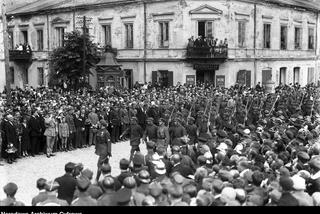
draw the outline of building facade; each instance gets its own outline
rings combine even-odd
[[[318,82],[320,69],[319,52],[320,45],[319,18],[320,4],[309,0],[307,4],[281,0],[264,1],[246,0],[146,0],[103,1],[92,0],[85,3],[81,1],[69,1],[57,0],[53,2],[39,1],[13,10],[8,13],[8,27],[11,38],[10,47],[14,49],[21,44],[29,44],[32,51],[31,56],[26,56],[24,60],[10,59],[10,70],[13,76],[12,85],[22,87],[26,84],[33,86],[47,85],[49,69],[48,58],[50,53],[53,49],[62,45],[64,34],[73,30],[81,30],[84,16],[93,40],[102,46],[110,45],[117,50],[116,58],[125,74],[121,81],[123,86],[130,87],[136,82],[158,82],[168,85],[174,85],[178,83],[194,84],[197,80],[213,82],[217,85],[228,87],[237,82],[251,86],[260,82],[264,85],[271,85],[275,86],[281,83],[289,84],[297,82],[302,85],[313,82]],[[217,38],[219,43],[226,40],[228,45],[218,54],[212,52],[212,48],[190,48],[189,38],[198,38],[199,36],[210,38]],[[93,71],[94,75],[90,76],[90,83],[95,89],[101,78]],[[110,77],[106,82],[115,81]]]

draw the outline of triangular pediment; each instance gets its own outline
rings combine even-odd
[[[52,20],[52,24],[67,23],[71,22],[70,21],[62,19],[63,18],[57,17]]]
[[[213,7],[206,4],[204,5],[203,5],[190,11],[189,13],[192,14],[222,14],[222,11],[218,9]]]

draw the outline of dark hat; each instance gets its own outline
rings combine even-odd
[[[202,143],[206,143],[207,141],[207,139],[203,137],[198,137],[198,141]]]
[[[289,177],[281,176],[279,182],[280,186],[284,189],[282,190],[289,191],[293,190],[293,186],[294,184],[291,178]]]
[[[130,176],[128,177],[126,177],[123,182],[124,187],[131,189],[135,188],[136,186],[136,179],[135,181],[134,177]]]
[[[101,172],[104,173],[110,173],[111,172],[111,168],[110,164],[102,164],[101,168]]]
[[[90,169],[86,168],[88,169],[84,169],[81,173],[81,174],[90,180],[91,180],[93,176],[93,173]]]
[[[90,185],[90,181],[88,179],[84,178],[78,178],[77,181],[77,187],[81,190],[86,190]]]
[[[306,153],[308,152],[300,151],[299,151],[297,155],[298,159],[306,160],[306,161],[310,159],[310,156]]]
[[[114,198],[118,205],[124,205],[131,201],[132,191],[130,189],[126,188],[122,188],[118,190],[115,194]]]
[[[150,175],[148,171],[146,170],[141,170],[138,175],[138,178],[141,183],[146,183],[144,184],[150,183]]]
[[[100,120],[100,124],[105,127],[109,126],[108,125],[108,123],[104,120]]]
[[[121,169],[128,168],[130,164],[129,160],[128,160],[124,158],[123,157],[120,161],[120,167]]]
[[[314,157],[309,161],[309,166],[315,169],[320,170],[320,155],[318,155]]]
[[[164,123],[165,121],[165,119],[164,118],[160,118],[159,121],[160,123],[160,121]]]
[[[142,153],[140,152],[136,152],[133,157],[132,161],[134,165],[144,165],[144,157]]]
[[[76,164],[72,162],[68,162],[65,166],[65,171],[71,172],[71,171],[75,169]]]
[[[156,145],[154,141],[147,141],[146,144],[147,148],[151,149],[155,148],[155,144]]]
[[[18,188],[18,187],[15,183],[11,182],[7,184],[3,187],[4,192],[8,195],[11,196],[12,196],[17,192]]]
[[[228,136],[226,132],[222,130],[218,130],[217,133],[217,134],[219,137],[224,138],[228,137]]]
[[[104,178],[102,182],[102,186],[107,189],[113,189],[114,187],[115,182],[113,178],[109,176],[108,176]]]

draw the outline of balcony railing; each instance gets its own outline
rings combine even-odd
[[[187,50],[187,58],[190,59],[227,59],[228,57],[228,48],[224,47],[188,47]]]
[[[32,60],[32,53],[31,51],[19,50],[9,50],[9,60],[12,61],[28,61]]]

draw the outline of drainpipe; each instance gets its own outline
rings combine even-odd
[[[255,0],[254,5],[254,70],[253,74],[254,78],[253,77],[254,81],[254,85],[252,86],[255,86],[257,81],[257,69],[256,54],[256,39],[257,41],[256,35],[257,15],[257,5]]]
[[[148,82],[147,81],[146,75],[147,77],[146,68],[146,64],[147,48],[147,24],[146,9],[146,3],[147,2],[143,1],[144,11],[144,55],[143,59],[144,67],[144,82]]]

